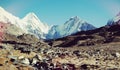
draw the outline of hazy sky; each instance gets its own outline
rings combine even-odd
[[[60,24],[58,25],[65,23],[69,18],[74,16],[78,16],[82,19],[94,25],[95,26],[99,27],[105,25],[109,19],[110,19],[115,16],[119,11],[120,13],[120,0],[0,0],[0,6],[4,8],[6,10],[14,15],[19,17],[22,18],[28,13],[30,12],[34,12],[40,19],[41,21],[46,23],[50,25],[56,24]]]

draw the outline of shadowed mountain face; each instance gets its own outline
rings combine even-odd
[[[100,28],[94,29],[96,30],[82,31],[72,35],[57,39],[53,40],[51,40],[47,41],[49,45],[53,46],[66,47],[81,46],[90,46],[100,44],[110,43],[115,42],[120,42],[120,25],[118,24],[117,24],[110,26],[105,26]]]

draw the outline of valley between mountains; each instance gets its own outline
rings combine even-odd
[[[66,21],[63,25],[57,25],[49,26],[45,23],[41,22],[37,16],[33,13],[31,13],[27,14],[24,18],[20,19],[20,18],[13,15],[1,7],[0,8],[0,70],[120,70],[120,14],[119,14],[112,18],[114,19],[110,19],[106,25],[99,28],[97,28],[89,23],[79,18],[78,16],[72,17]]]

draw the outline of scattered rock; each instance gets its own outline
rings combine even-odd
[[[23,58],[25,59],[21,59],[20,62],[21,63],[28,65],[30,64],[30,62],[28,58]]]

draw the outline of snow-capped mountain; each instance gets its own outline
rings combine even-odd
[[[109,25],[109,26],[117,23],[120,24],[120,11],[116,16],[108,21],[107,25]]]
[[[1,7],[0,8],[0,22],[8,23],[15,24],[17,26],[21,27],[22,23],[21,25],[18,23],[21,23],[20,19],[17,17],[16,17],[10,13],[9,13],[6,11]]]
[[[10,13],[9,13],[6,11],[1,7],[0,8],[0,22],[9,23],[13,24],[20,28],[25,32],[23,33],[29,33],[34,35],[40,38],[41,38],[45,39],[45,35],[48,33],[49,27],[47,24],[41,22],[38,18],[34,13],[30,13],[26,15],[23,19],[21,19],[15,16]]]
[[[93,25],[89,24],[86,22],[80,19],[79,18],[78,16],[72,17],[62,25],[54,25],[51,27],[50,27],[46,24],[40,21],[38,17],[33,13],[29,13],[22,19],[19,18],[15,16],[10,13],[9,13],[6,11],[1,7],[0,8],[0,22],[6,23],[10,23],[13,24],[22,29],[23,32],[20,33],[27,33],[32,34],[39,38],[46,39],[51,39],[58,38],[73,34],[79,31],[85,31],[95,29],[95,27]],[[19,31],[21,31],[20,29]]]
[[[26,15],[22,20],[25,22],[27,22],[26,25],[29,29],[31,27],[32,29],[36,29],[35,28],[40,30],[41,32],[48,33],[49,27],[47,24],[41,22],[37,16],[33,13],[30,13]]]
[[[49,27],[47,24],[41,22],[37,16],[33,13],[30,13],[26,15],[22,20],[24,23],[24,29],[25,27],[30,34],[35,34],[36,37],[37,35],[37,37],[45,39],[45,35],[48,33]]]
[[[120,12],[119,12],[114,19],[114,22],[119,22],[120,25]]]
[[[49,39],[59,38],[62,37],[70,35],[75,33],[79,31],[85,31],[95,29],[95,27],[93,25],[89,24],[86,22],[82,20],[77,16],[73,17],[72,17],[62,25],[59,26],[57,25],[52,26],[51,29],[50,29],[48,34],[46,38]]]

